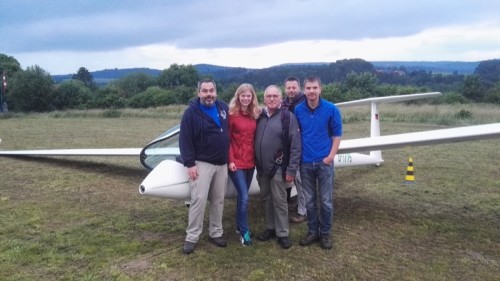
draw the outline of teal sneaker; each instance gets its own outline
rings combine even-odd
[[[251,234],[251,232],[250,231],[246,231],[243,235],[240,235],[240,240],[243,246],[248,246],[252,245]]]

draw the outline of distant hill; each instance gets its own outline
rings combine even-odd
[[[258,71],[258,69],[254,69],[238,67],[229,67],[221,66],[206,64],[198,64],[194,66],[200,75],[210,75],[217,79],[224,78],[229,78],[241,76],[253,71]]]
[[[143,73],[148,74],[153,76],[157,76],[160,74],[161,70],[146,68],[134,68],[122,69],[118,69],[114,68],[116,69],[108,69],[92,72],[94,79],[117,79],[130,74],[137,73]]]
[[[377,70],[392,70],[402,68],[409,72],[422,70],[428,72],[446,74],[472,74],[480,62],[443,61],[432,62],[426,61],[373,61],[372,63]],[[328,62],[314,62],[309,63],[292,63],[279,65],[264,69],[257,69],[238,67],[230,67],[206,64],[200,64],[194,65],[200,75],[210,75],[217,79],[224,79],[235,78],[246,75],[253,72],[268,71],[271,69],[278,71],[282,68],[288,68],[296,66],[305,66],[309,67],[322,66],[329,64]],[[116,79],[118,79],[130,74],[142,72],[154,76],[158,76],[162,70],[146,68],[136,68],[118,69],[107,69],[91,72],[96,83],[100,84],[104,84]],[[64,75],[53,75],[54,82],[59,83],[66,80],[71,79],[73,74],[68,74]]]
[[[414,71],[423,70],[427,72],[431,71],[432,73],[451,74],[455,72],[458,74],[472,74],[480,62],[471,62],[449,61],[439,61],[435,62],[423,61],[373,61],[371,62],[375,67],[377,69],[388,69],[404,67],[408,72]]]
[[[100,83],[106,83],[110,81],[118,79],[130,74],[137,73],[143,73],[148,74],[153,76],[157,76],[160,74],[161,70],[146,68],[134,68],[120,69],[114,68],[116,69],[107,69],[91,72],[92,77],[93,77],[95,82],[99,84]],[[64,75],[53,75],[52,77],[57,84],[63,81],[68,80],[72,78],[73,74],[66,74]]]

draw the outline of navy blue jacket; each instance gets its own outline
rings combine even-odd
[[[179,140],[179,146],[181,155],[184,165],[189,168],[195,165],[195,160],[206,162],[216,165],[222,165],[227,164],[228,160],[229,143],[230,135],[229,137],[228,117],[229,117],[227,104],[222,101],[216,100],[215,105],[217,109],[221,125],[220,128],[211,117],[201,111],[199,98],[190,102],[183,115],[181,122]]]

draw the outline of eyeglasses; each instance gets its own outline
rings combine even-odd
[[[269,99],[277,99],[281,96],[277,95],[265,95],[264,98]]]

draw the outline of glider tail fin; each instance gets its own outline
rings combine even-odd
[[[378,105],[376,101],[372,101],[371,104],[371,114],[370,133],[370,137],[379,137],[380,135],[380,118],[378,110]],[[376,151],[370,151],[370,156],[374,158],[376,162],[377,167],[378,166],[384,161],[382,157],[382,152],[383,151],[380,150]]]

